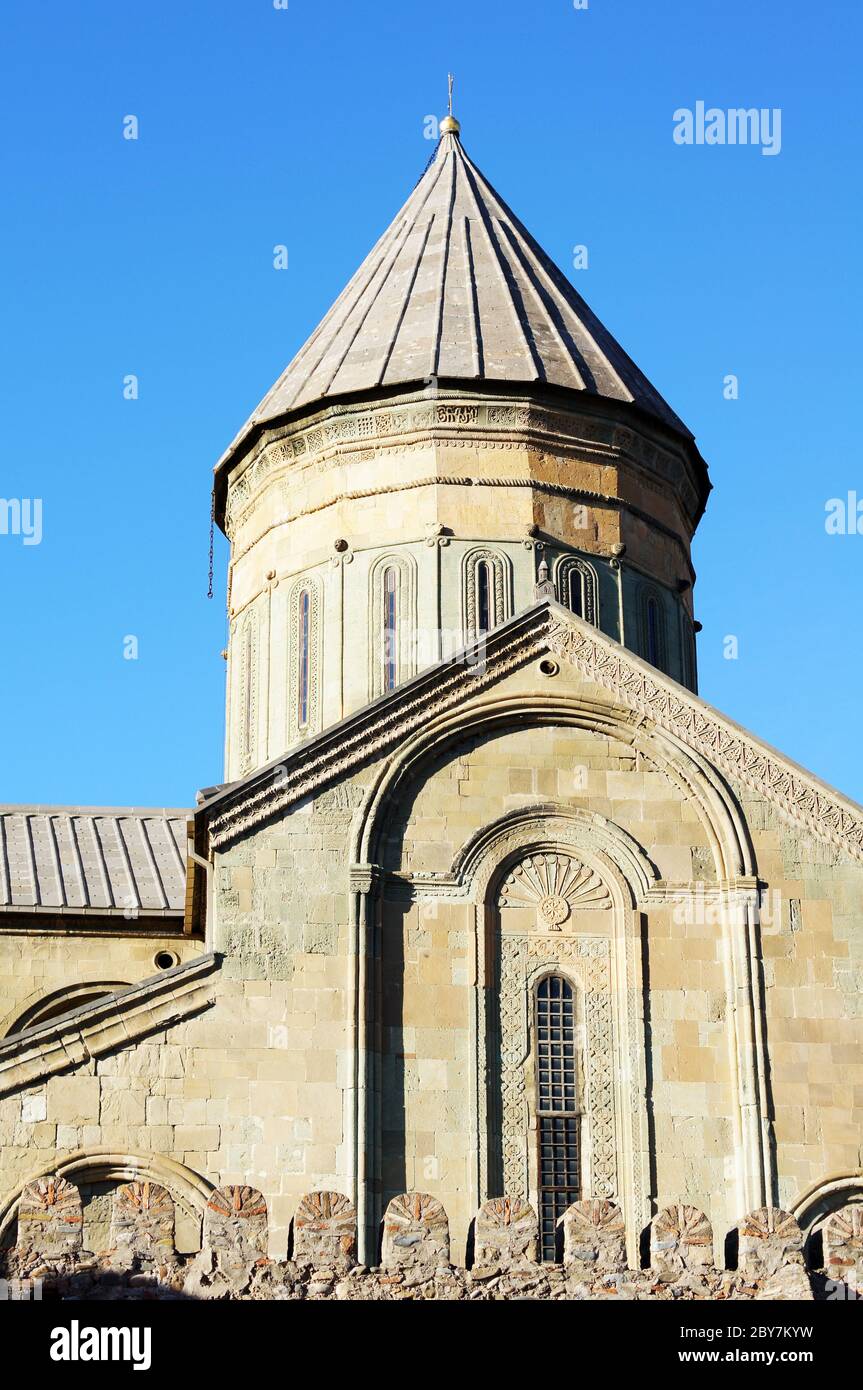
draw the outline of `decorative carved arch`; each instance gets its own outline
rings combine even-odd
[[[454,859],[453,873],[475,905],[479,963],[475,1073],[479,1162],[476,1181],[480,1201],[486,1198],[494,1160],[496,1089],[501,1090],[500,1140],[505,1190],[530,1200],[536,1180],[528,1136],[533,1114],[527,1074],[531,1053],[530,1003],[533,989],[545,973],[561,973],[569,980],[580,1003],[584,1045],[586,1179],[592,1196],[619,1199],[626,1210],[631,1248],[635,1250],[638,1229],[649,1217],[649,1137],[642,968],[642,916],[637,907],[657,878],[657,871],[632,836],[600,815],[554,803],[537,802],[504,815],[474,834]],[[595,908],[596,933],[541,931],[537,935],[510,937],[502,931],[497,904],[500,888],[516,863],[538,852],[579,861],[606,889],[612,911]],[[495,1046],[500,1048],[500,1075],[496,1074]]]
[[[432,761],[455,739],[509,727],[548,724],[581,728],[617,739],[638,751],[650,764],[670,778],[683,799],[694,805],[711,847],[718,883],[757,875],[754,852],[744,818],[732,790],[711,763],[665,731],[645,721],[637,721],[631,711],[613,706],[599,706],[573,695],[518,696],[491,697],[427,721],[415,738],[405,742],[396,755],[382,765],[378,778],[371,785],[355,819],[351,840],[352,863],[380,863],[382,833],[391,809],[403,801],[408,785],[426,761]]]
[[[489,566],[490,578],[489,606],[490,628],[497,627],[510,616],[512,604],[512,565],[508,556],[496,550],[486,547],[475,547],[467,552],[462,559],[462,627],[466,644],[479,637],[477,581],[477,569],[481,562]]]
[[[394,652],[397,686],[409,678],[416,672],[417,597],[417,561],[410,552],[389,552],[377,557],[369,567],[369,603],[368,686],[370,701],[385,692],[384,672],[385,640],[382,624],[384,587],[384,578],[388,570],[394,570],[397,577],[397,612],[398,634]]]
[[[287,741],[290,746],[299,738],[309,737],[319,731],[321,724],[321,699],[323,632],[322,614],[323,608],[321,578],[311,575],[304,575],[294,581],[289,590],[287,602],[288,699],[287,720]],[[300,694],[299,605],[303,593],[309,594],[308,634],[308,716],[302,724],[298,712]]]
[[[619,826],[602,816],[582,808],[555,802],[536,801],[515,809],[484,826],[468,839],[453,861],[452,873],[459,883],[465,885],[476,902],[484,896],[495,868],[497,846],[505,842],[513,845],[513,855],[538,847],[547,840],[539,831],[553,829],[555,843],[569,850],[589,845],[616,866],[615,886],[622,892],[621,903],[634,909],[659,877],[657,870],[636,840]]]
[[[535,693],[492,695],[427,720],[413,739],[405,742],[391,760],[382,765],[353,821],[351,844],[353,900],[352,929],[360,965],[354,999],[354,1029],[362,1041],[368,1027],[366,968],[377,918],[381,865],[387,859],[386,838],[393,817],[403,812],[413,781],[457,743],[476,735],[528,725],[552,724],[580,728],[611,736],[635,750],[649,766],[664,773],[681,798],[694,808],[712,851],[717,894],[734,885],[755,891],[757,867],[746,823],[733,791],[712,763],[662,727],[624,707],[586,700],[574,694]],[[722,918],[729,947],[729,991],[736,1003],[728,1014],[737,1083],[732,1114],[738,1170],[738,1201],[745,1210],[772,1200],[774,1179],[772,1168],[756,924],[748,908],[740,919]],[[630,923],[614,955],[619,997],[628,1002],[640,996],[641,951],[625,947],[638,941],[641,925],[636,906],[650,891],[662,892],[647,856],[633,842],[628,847],[632,859],[623,854],[624,840],[616,844],[579,846],[579,852],[602,873],[616,897],[614,921]],[[449,895],[464,895],[466,867],[473,855],[478,862],[490,829],[486,826],[464,846],[454,865]],[[356,1131],[357,1199],[363,1205],[366,1081],[361,1074],[357,1091]],[[627,1205],[631,1231],[647,1218],[646,1189],[640,1212],[635,1197]],[[602,819],[568,806],[566,813],[584,817],[577,830],[600,832]],[[636,1122],[631,1153],[645,1152],[642,1127]],[[363,1214],[369,1250],[373,1240],[374,1221],[368,1213]],[[627,1031],[642,1059],[637,1020]],[[476,1057],[475,1078],[482,1074],[483,1058]],[[440,889],[430,881],[427,895],[434,896]],[[479,1201],[482,1176],[477,1173],[476,1196]],[[423,889],[417,878],[412,891]]]
[[[562,556],[557,559],[554,569],[555,592],[559,603],[565,608],[570,609],[569,588],[572,573],[577,573],[581,578],[583,602],[581,616],[596,627],[598,620],[598,582],[595,569],[587,561],[575,556]]]

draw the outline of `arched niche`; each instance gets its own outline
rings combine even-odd
[[[650,1132],[645,1045],[645,996],[642,976],[643,918],[638,904],[657,879],[656,870],[634,838],[605,818],[583,810],[542,802],[517,809],[481,829],[461,848],[452,872],[474,905],[478,960],[475,1082],[477,1149],[475,1184],[480,1202],[506,1193],[534,1202],[539,1200],[534,996],[540,979],[557,972],[572,986],[576,1004],[581,1122],[579,1140],[580,1195],[617,1200],[627,1212],[633,1251],[639,1228],[650,1216]]]
[[[24,1186],[40,1178],[56,1175],[74,1184],[81,1192],[85,1210],[85,1234],[86,1230],[88,1198],[110,1195],[117,1186],[135,1180],[149,1180],[166,1188],[174,1200],[176,1212],[177,1247],[183,1254],[199,1247],[203,1215],[214,1185],[179,1161],[157,1154],[130,1154],[105,1149],[77,1152],[45,1165],[31,1174],[3,1199],[0,1209],[0,1244],[8,1244],[17,1218],[18,1207]]]

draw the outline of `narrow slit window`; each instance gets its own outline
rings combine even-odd
[[[651,596],[647,601],[646,610],[647,658],[650,663],[657,667],[661,667],[660,617],[657,600]]]
[[[244,759],[251,757],[253,738],[253,718],[254,646],[251,626],[248,622],[243,637],[241,670],[243,683],[242,694],[241,754]]]
[[[477,566],[476,573],[477,619],[478,633],[484,633],[489,631],[491,627],[491,580],[489,563],[485,561],[480,561]]]
[[[579,1198],[579,1117],[577,1107],[574,1000],[572,987],[562,976],[552,975],[540,981],[536,993],[536,1050],[540,1239],[540,1258],[551,1263],[557,1259],[557,1223],[569,1206]]]
[[[398,614],[397,609],[397,574],[395,568],[388,567],[383,578],[383,602],[384,606],[383,623],[383,687],[385,692],[394,690],[397,682],[397,668],[396,651]]]
[[[569,570],[567,578],[568,592],[568,606],[573,613],[580,617],[584,617],[584,577],[581,571],[573,565]]]
[[[298,675],[297,690],[297,716],[299,728],[304,730],[309,724],[310,656],[310,594],[308,589],[303,589],[299,596],[297,618],[297,671]]]

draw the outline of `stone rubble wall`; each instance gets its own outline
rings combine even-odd
[[[854,1297],[863,1280],[863,1206],[848,1206],[833,1214],[824,1228],[824,1270],[808,1272],[803,1261],[804,1235],[793,1215],[770,1206],[748,1214],[738,1224],[739,1268],[725,1271],[713,1265],[713,1231],[700,1209],[683,1203],[659,1211],[649,1228],[650,1268],[627,1267],[623,1213],[613,1201],[587,1199],[571,1205],[562,1218],[563,1264],[536,1263],[538,1222],[533,1208],[520,1197],[502,1197],[484,1203],[475,1222],[475,1263],[470,1270],[450,1265],[448,1218],[440,1202],[428,1193],[406,1192],[391,1200],[384,1217],[381,1267],[371,1268],[355,1263],[357,1228],[355,1208],[345,1195],[331,1191],[310,1192],[302,1199],[295,1218],[293,1259],[279,1262],[267,1257],[267,1205],[260,1191],[244,1185],[214,1189],[204,1214],[202,1251],[192,1257],[178,1257],[173,1246],[174,1214],[172,1195],[155,1183],[133,1182],[118,1187],[113,1194],[110,1250],[94,1253],[82,1249],[81,1198],[73,1183],[51,1177],[27,1186],[20,1201],[18,1244],[6,1254],[7,1276],[42,1281],[43,1297],[106,1300],[127,1298],[285,1300],[312,1299],[358,1300],[653,1299],[759,1299],[810,1300],[816,1297]]]

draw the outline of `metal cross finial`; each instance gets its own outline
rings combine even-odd
[[[454,77],[452,73],[448,73],[448,112],[449,116],[452,116],[452,100]]]

